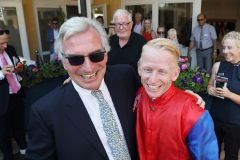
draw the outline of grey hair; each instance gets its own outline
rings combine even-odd
[[[91,28],[95,29],[99,34],[101,39],[102,47],[106,50],[104,51],[109,52],[110,50],[110,46],[108,41],[108,37],[104,29],[100,23],[93,19],[89,19],[85,17],[73,17],[64,22],[60,28],[59,33],[54,45],[56,53],[58,53],[60,59],[61,58],[62,60],[62,56],[61,52],[63,52],[63,41],[78,33],[84,32]]]
[[[126,10],[124,9],[118,9],[114,12],[113,19],[114,24],[115,22],[116,17],[124,15],[127,15],[128,16],[128,20],[131,21],[132,21],[132,14]]]
[[[173,36],[177,37],[177,33],[176,29],[172,28],[168,30],[168,35],[175,35]]]
[[[234,31],[232,31],[228,33],[223,37],[222,41],[222,45],[226,40],[231,39],[229,40],[234,40],[236,43],[236,45],[239,49],[240,47],[240,32]]]

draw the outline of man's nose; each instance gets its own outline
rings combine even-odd
[[[83,65],[82,63],[82,67],[86,70],[84,71],[92,71],[93,67],[93,62],[88,58],[90,57],[84,57],[85,59]]]
[[[6,50],[7,46],[7,43],[5,43],[2,45]]]
[[[153,72],[150,76],[149,78],[152,83],[156,82],[158,78],[158,76],[157,72]]]

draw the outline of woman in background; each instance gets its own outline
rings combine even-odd
[[[213,66],[212,70],[212,74],[209,82],[208,89],[208,94],[214,96],[213,104],[210,111],[215,124],[215,131],[218,139],[219,151],[220,151],[222,143],[224,142],[225,160],[238,160],[238,154],[240,138],[240,65],[239,67],[240,61],[240,32],[232,31],[225,35],[222,41],[223,50],[223,54],[225,58],[225,61],[216,62]],[[215,79],[218,78],[218,81]]]
[[[168,30],[167,34],[167,38],[173,41],[177,48],[179,49],[179,44],[177,36],[177,32],[176,29],[172,28]]]
[[[152,26],[151,19],[149,18],[145,18],[147,19],[144,19],[143,23],[142,34],[147,41],[149,41],[156,38],[156,34],[152,28]]]

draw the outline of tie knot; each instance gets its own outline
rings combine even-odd
[[[103,99],[103,95],[101,91],[102,90],[94,90],[90,92],[92,93],[91,94],[96,98],[99,100]]]

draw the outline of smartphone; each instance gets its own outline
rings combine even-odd
[[[223,76],[217,76],[214,82],[214,87],[217,88],[222,88],[227,86],[228,78]]]

